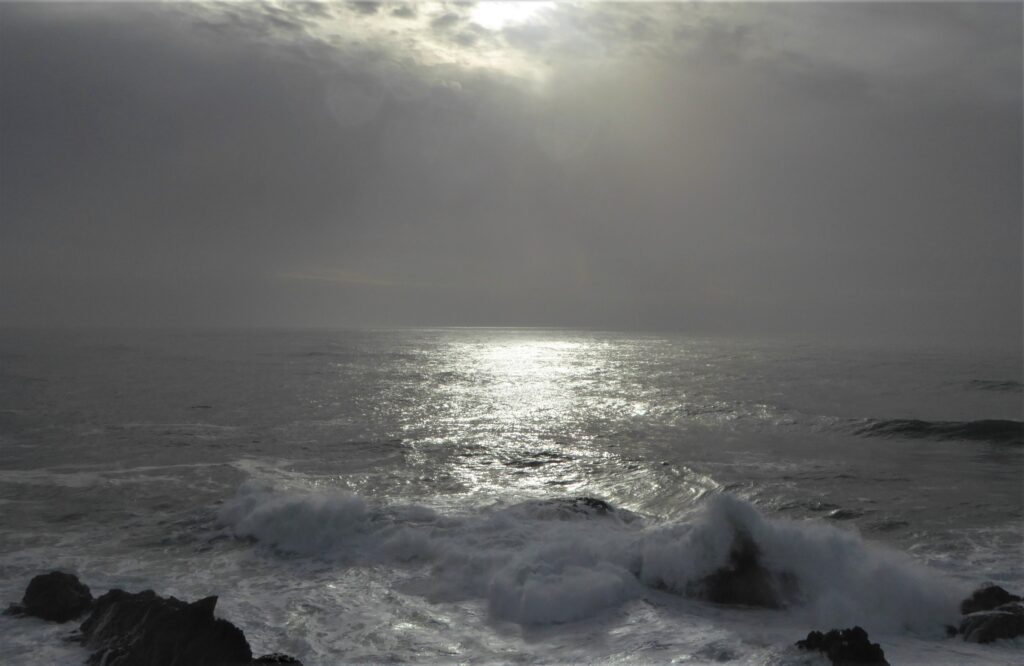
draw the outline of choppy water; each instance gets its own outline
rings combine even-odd
[[[0,593],[13,602],[31,576],[54,567],[75,571],[96,590],[149,588],[187,598],[220,594],[219,613],[242,627],[257,653],[280,649],[313,664],[404,661],[567,662],[587,661],[817,663],[790,646],[810,629],[862,624],[894,663],[1013,663],[1021,657],[1020,640],[979,647],[943,637],[943,624],[956,622],[956,600],[984,580],[1024,589],[1024,450],[1021,357],[940,350],[888,350],[569,331],[476,329],[348,332],[128,331],[0,331]],[[690,583],[723,564],[735,529],[753,534],[770,568],[797,576],[801,593],[786,610],[730,608],[691,598]],[[81,663],[84,653],[57,640],[69,628],[0,617],[0,652],[18,663]],[[605,499],[621,509],[607,516],[545,500],[586,495]]]

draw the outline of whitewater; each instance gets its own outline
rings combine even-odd
[[[0,602],[17,601],[30,577],[56,568],[75,573],[98,594],[112,587],[154,590],[189,600],[217,594],[217,612],[243,629],[256,654],[278,649],[310,663],[652,663],[827,664],[792,645],[811,631],[862,625],[893,664],[1012,664],[1022,660],[1021,638],[977,646],[945,634],[959,620],[958,602],[986,581],[1024,591],[1024,450],[1020,352],[803,343],[539,329],[441,329],[345,331],[113,330],[0,330]],[[738,542],[752,544],[780,602],[773,609],[712,602],[702,594],[703,581],[727,563]],[[87,651],[60,640],[72,627],[0,616],[0,655],[11,664],[82,664]]]

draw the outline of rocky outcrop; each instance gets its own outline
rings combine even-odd
[[[87,663],[98,666],[167,666],[240,665],[252,662],[252,653],[242,631],[226,620],[215,618],[213,612],[218,598],[213,595],[189,604],[173,597],[163,598],[148,590],[135,594],[113,589],[99,598],[91,615],[81,626],[82,642],[94,650]]]
[[[1013,602],[999,606],[995,609],[978,611],[965,616],[959,625],[959,631],[963,636],[964,641],[977,643],[988,643],[1000,639],[1013,638],[1024,635],[1024,605],[1018,602]]]
[[[50,573],[36,576],[32,579],[26,589],[21,604],[12,604],[5,612],[12,615],[29,615],[56,622],[66,622],[82,615],[92,606],[93,598],[89,588],[80,582],[76,575],[55,571]]]
[[[604,516],[615,513],[616,508],[609,503],[603,500],[589,497],[577,497],[572,499],[562,500],[569,509],[575,512],[599,516]]]
[[[32,578],[21,605],[12,605],[8,612],[19,615],[32,615],[56,621],[67,621],[91,608],[90,614],[81,625],[77,636],[73,637],[92,650],[87,662],[91,666],[238,666],[254,664],[302,664],[298,659],[275,652],[255,659],[242,631],[230,622],[213,616],[218,597],[210,596],[191,603],[171,597],[161,597],[151,590],[135,593],[114,589],[93,601],[89,588],[79,582],[75,576],[58,572]]]
[[[836,666],[889,666],[884,656],[884,652],[879,644],[870,642],[868,635],[862,627],[856,626],[850,629],[838,630],[833,629],[824,634],[818,631],[812,631],[808,634],[807,638],[796,643],[797,647],[806,650],[815,650],[825,653],[832,664]]]
[[[760,561],[760,551],[750,536],[743,533],[737,533],[726,566],[720,568],[699,582],[694,589],[696,596],[715,603],[728,604],[738,604],[771,608],[783,608],[789,599],[796,595],[796,578],[784,573],[777,576],[762,565]]]
[[[962,602],[960,608],[964,616],[956,630],[966,642],[987,643],[1000,639],[1013,638],[1024,635],[1024,606],[1021,602],[1021,596],[1012,594],[997,585],[990,585],[977,589],[970,597]]]
[[[1021,601],[1021,597],[1012,594],[1008,592],[1003,588],[995,585],[990,585],[975,590],[971,597],[962,601],[960,607],[961,613],[965,615],[977,612],[991,610],[1008,603]]]

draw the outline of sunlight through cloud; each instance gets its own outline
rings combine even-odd
[[[500,30],[508,26],[526,23],[536,19],[543,13],[553,8],[556,3],[550,2],[524,2],[516,1],[504,2],[492,1],[490,2],[482,2],[476,5],[471,15],[472,21],[489,30]]]

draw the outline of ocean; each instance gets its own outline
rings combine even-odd
[[[824,659],[792,647],[810,631],[861,625],[893,664],[1019,664],[1023,639],[977,645],[946,637],[944,626],[957,623],[959,601],[985,581],[1024,592],[1024,449],[1021,354],[544,329],[288,330],[11,330],[0,332],[0,602],[18,601],[30,577],[56,568],[75,573],[98,594],[116,586],[192,599],[219,594],[218,613],[242,628],[257,654],[281,650],[311,665],[347,663],[667,663],[820,664]],[[693,584],[723,565],[737,531],[752,537],[766,567],[796,582],[784,609],[753,608],[708,602],[693,594]],[[0,656],[9,664],[82,664],[87,651],[61,640],[74,626],[0,616]]]

